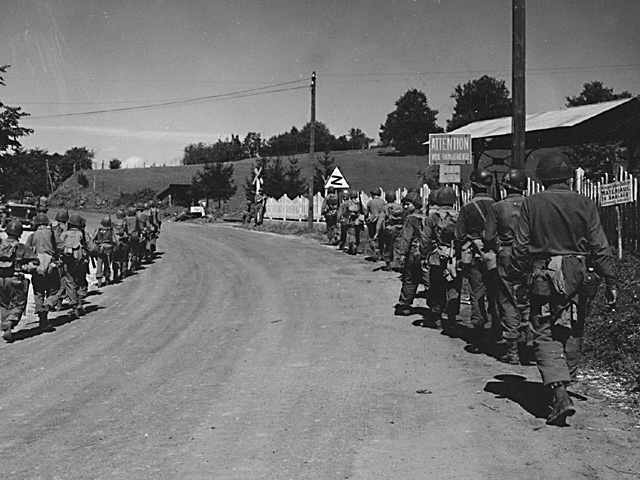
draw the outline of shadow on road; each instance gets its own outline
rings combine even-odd
[[[497,381],[489,381],[485,387],[484,391],[495,394],[497,398],[507,398],[518,404],[529,413],[538,418],[546,418],[549,413],[550,395],[549,391],[545,389],[542,383],[527,381],[526,378],[519,375],[507,374],[501,374],[494,377]]]

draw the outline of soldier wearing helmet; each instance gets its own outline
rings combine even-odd
[[[360,241],[361,233],[364,222],[363,208],[356,190],[349,190],[349,199],[346,203],[346,232],[345,245],[347,253],[354,255],[358,253],[360,246]]]
[[[399,235],[395,254],[401,263],[401,280],[402,284],[398,302],[395,306],[395,314],[404,316],[412,314],[412,305],[421,282],[428,288],[428,270],[424,267],[420,251],[420,239],[422,234],[425,216],[422,210],[423,206],[423,198],[416,192],[409,192],[402,200],[403,206],[413,205],[411,211],[406,217]]]
[[[68,211],[60,211],[56,213],[55,220],[51,225],[55,241],[56,246],[60,244],[60,239],[62,232],[66,231],[68,227],[66,222],[68,221],[69,217]],[[57,269],[60,277],[60,285],[57,298],[56,309],[61,310],[63,300],[67,297],[64,279],[64,270],[60,264]]]
[[[329,187],[321,208],[321,213],[325,219],[328,240],[330,245],[337,245],[339,241],[339,235],[337,225],[337,216],[339,201],[334,187]]]
[[[115,283],[119,282],[124,276],[126,268],[126,263],[125,261],[128,257],[129,246],[128,237],[126,230],[126,212],[121,208],[116,211],[115,217],[111,222],[113,230],[117,239],[116,245],[114,249],[112,261],[113,281]]]
[[[131,274],[135,269],[139,268],[139,245],[141,237],[141,230],[137,214],[135,207],[129,207],[126,212],[125,223],[126,231],[126,235],[128,242],[128,257],[125,261],[125,269],[123,273],[125,275]]]
[[[64,281],[67,295],[72,309],[70,315],[71,319],[76,319],[85,314],[84,304],[88,291],[89,256],[94,256],[98,253],[96,247],[91,237],[85,233],[86,220],[78,214],[71,214],[67,223],[69,229],[61,234],[58,251],[61,257],[64,271]]]
[[[59,300],[60,286],[59,256],[57,250],[57,241],[54,233],[50,226],[50,221],[46,214],[40,213],[35,216],[33,222],[37,230],[29,236],[25,244],[36,252],[40,262],[32,277],[35,305],[35,311],[39,318],[39,326],[45,330],[51,330],[48,317],[49,312],[55,311]]]
[[[29,280],[24,277],[24,273],[33,273],[39,262],[37,255],[32,249],[21,243],[19,239],[23,232],[23,227],[20,221],[12,220],[7,223],[5,230],[7,238],[0,241],[0,328],[2,338],[7,342],[13,341],[12,329],[18,324],[26,309]]]
[[[106,216],[102,218],[99,228],[97,227],[92,236],[94,242],[97,248],[96,277],[99,288],[110,283],[112,279],[111,274],[114,269],[112,266],[114,254],[119,247],[119,240],[112,225],[111,216]]]
[[[340,229],[340,239],[338,244],[338,248],[342,251],[345,247],[348,227],[349,213],[349,199],[350,191],[346,190],[343,190],[340,198],[340,202],[337,213],[337,218],[339,223]]]
[[[427,301],[430,311],[430,320],[435,323],[441,322],[443,333],[451,335],[455,334],[456,317],[459,311],[462,276],[457,268],[455,241],[455,229],[458,216],[458,212],[454,207],[456,200],[456,192],[450,187],[446,186],[437,190],[432,201],[436,204],[436,208],[431,209],[424,223],[420,246],[421,254],[426,261],[429,271],[429,293]]]
[[[365,208],[365,218],[369,239],[369,243],[372,254],[373,261],[378,261],[381,259],[382,251],[382,247],[379,240],[376,236],[377,224],[385,203],[381,196],[383,191],[379,187],[371,190],[372,197],[367,204]]]
[[[388,191],[385,195],[385,204],[379,217],[376,229],[376,235],[380,242],[380,247],[385,266],[382,270],[389,271],[394,270],[399,270],[399,262],[395,259],[394,252],[396,243],[403,224],[404,216],[403,207],[396,200],[396,194]]]
[[[471,322],[483,341],[485,336],[485,326],[489,321],[489,313],[491,316],[491,336],[499,335],[500,331],[499,319],[496,310],[494,289],[491,267],[496,268],[493,264],[485,265],[484,239],[485,222],[490,206],[495,202],[488,192],[492,182],[492,174],[484,168],[478,168],[472,172],[469,178],[473,193],[471,200],[461,207],[456,226],[455,235],[458,251],[459,267],[462,268],[469,284],[471,307]]]
[[[605,297],[612,308],[617,300],[617,280],[611,250],[599,219],[597,207],[589,198],[571,190],[569,184],[573,171],[571,161],[561,152],[551,152],[543,155],[537,164],[536,175],[543,183],[545,190],[524,199],[516,228],[510,260],[514,276],[531,275],[529,292],[530,308],[530,320],[535,333],[534,345],[536,362],[544,384],[553,394],[552,409],[546,424],[565,425],[567,417],[575,414],[575,409],[566,389],[567,384],[575,380],[580,361],[583,329],[590,302],[597,288],[596,275],[603,277],[606,283]]]
[[[484,242],[486,251],[496,256],[498,277],[495,279],[497,308],[500,316],[502,334],[499,345],[498,360],[512,364],[529,363],[527,343],[531,344],[531,337],[528,326],[528,303],[525,296],[516,292],[527,288],[520,282],[514,282],[509,275],[510,269],[510,258],[515,230],[524,198],[523,194],[527,184],[527,178],[522,170],[512,169],[503,175],[502,184],[507,194],[506,198],[492,205],[488,211],[485,225]]]

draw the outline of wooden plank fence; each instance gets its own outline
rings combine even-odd
[[[602,181],[594,182],[583,177],[578,173],[572,183],[571,187],[593,200],[598,205],[602,224],[611,245],[615,247],[620,237],[623,250],[638,252],[640,229],[638,199],[638,178],[630,174],[620,167],[614,176],[608,174]],[[279,200],[271,198],[267,199],[265,218],[283,220],[306,221],[308,214],[308,200],[305,196],[292,199],[285,195]],[[631,180],[633,192],[633,202],[612,206],[600,207],[600,193],[602,185],[623,180]],[[459,209],[460,205],[466,203],[472,196],[471,188],[462,188],[457,184],[450,185],[455,190],[458,198],[455,208]],[[320,212],[324,197],[319,193],[313,197],[314,207],[314,221],[321,221]],[[542,191],[544,186],[529,177],[526,195],[531,195]],[[425,183],[420,190],[421,195],[426,203],[431,189]],[[408,189],[404,188],[395,189],[396,198],[399,200],[407,194]],[[365,206],[371,198],[366,192],[360,192],[360,199]],[[620,212],[621,229],[618,233],[618,211]],[[505,191],[501,189],[501,197],[505,197]]]

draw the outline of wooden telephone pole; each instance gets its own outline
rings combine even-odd
[[[308,198],[309,205],[308,206],[308,227],[309,231],[313,231],[313,218],[314,210],[313,206],[314,188],[314,177],[315,171],[314,167],[315,145],[315,126],[316,104],[316,73],[313,71],[311,79],[311,108],[310,131],[309,160],[309,168],[310,172],[309,175]]]
[[[525,106],[525,0],[512,0],[512,96],[513,104],[512,127],[512,168],[524,169],[525,159],[525,115],[526,111]]]

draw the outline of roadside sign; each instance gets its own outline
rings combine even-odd
[[[633,202],[633,194],[632,179],[621,181],[600,185],[599,189],[600,191],[600,203],[601,207]]]
[[[461,183],[461,172],[460,165],[450,165],[440,164],[439,167],[439,182],[443,184],[450,183]]]
[[[429,134],[429,164],[447,164],[451,165],[472,164],[472,144],[470,134]]]
[[[340,189],[349,188],[349,185],[338,167],[336,167],[331,175],[327,180],[325,184],[325,189],[332,187]]]

